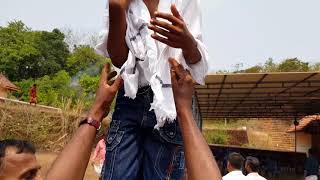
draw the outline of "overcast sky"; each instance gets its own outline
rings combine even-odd
[[[206,43],[208,47],[210,55],[210,70],[228,69],[232,70],[237,63],[243,63],[245,67],[262,63],[270,57],[278,61],[291,57],[297,57],[310,62],[320,62],[320,0],[202,0],[203,20],[203,31]],[[21,20],[31,28],[39,30],[50,30],[57,27],[59,28],[66,27],[85,32],[97,32],[101,29],[103,20],[103,9],[105,5],[105,0],[4,0],[0,0],[0,26],[6,25],[8,21],[15,19]]]

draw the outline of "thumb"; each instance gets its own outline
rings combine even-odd
[[[102,70],[100,78],[100,82],[98,83],[103,84],[105,84],[108,78],[108,74],[110,70],[110,65],[109,64],[105,64]]]
[[[122,80],[121,76],[118,76],[112,85],[113,89],[114,87],[116,91],[120,89],[120,88],[123,84],[123,80]]]
[[[173,87],[174,87],[178,84],[178,80],[177,75],[174,69],[170,69],[171,77],[172,88]]]
[[[172,4],[171,7],[171,11],[173,15],[177,18],[181,20],[183,20],[183,19],[180,14],[178,10],[177,9],[175,4]]]
[[[169,58],[169,62],[171,67],[171,69],[173,69],[176,75],[177,79],[181,79],[185,77],[185,73],[184,73],[185,71],[182,66],[182,65],[178,63],[175,59],[171,58]]]

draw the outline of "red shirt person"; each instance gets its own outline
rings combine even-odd
[[[35,104],[36,106],[37,102],[37,86],[35,83],[29,90],[29,103],[31,104]]]

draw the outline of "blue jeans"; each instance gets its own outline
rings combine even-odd
[[[184,168],[184,156],[181,132],[177,122],[172,123],[168,123],[158,131],[154,127],[156,123],[156,118],[153,111],[149,111],[151,102],[153,101],[153,93],[150,87],[143,87],[145,88],[140,88],[135,99],[130,99],[124,96],[124,92],[123,87],[118,93],[115,109],[109,131],[106,137],[106,156],[102,176],[104,180],[123,180],[136,179],[155,180],[170,179],[179,180],[183,178]]]

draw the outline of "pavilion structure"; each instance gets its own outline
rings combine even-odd
[[[195,94],[197,102],[199,114],[199,118],[202,120],[208,120],[220,118],[301,118],[308,115],[312,115],[320,112],[320,72],[295,72],[293,73],[274,73],[230,74],[212,74],[205,77],[205,86],[197,85]]]

